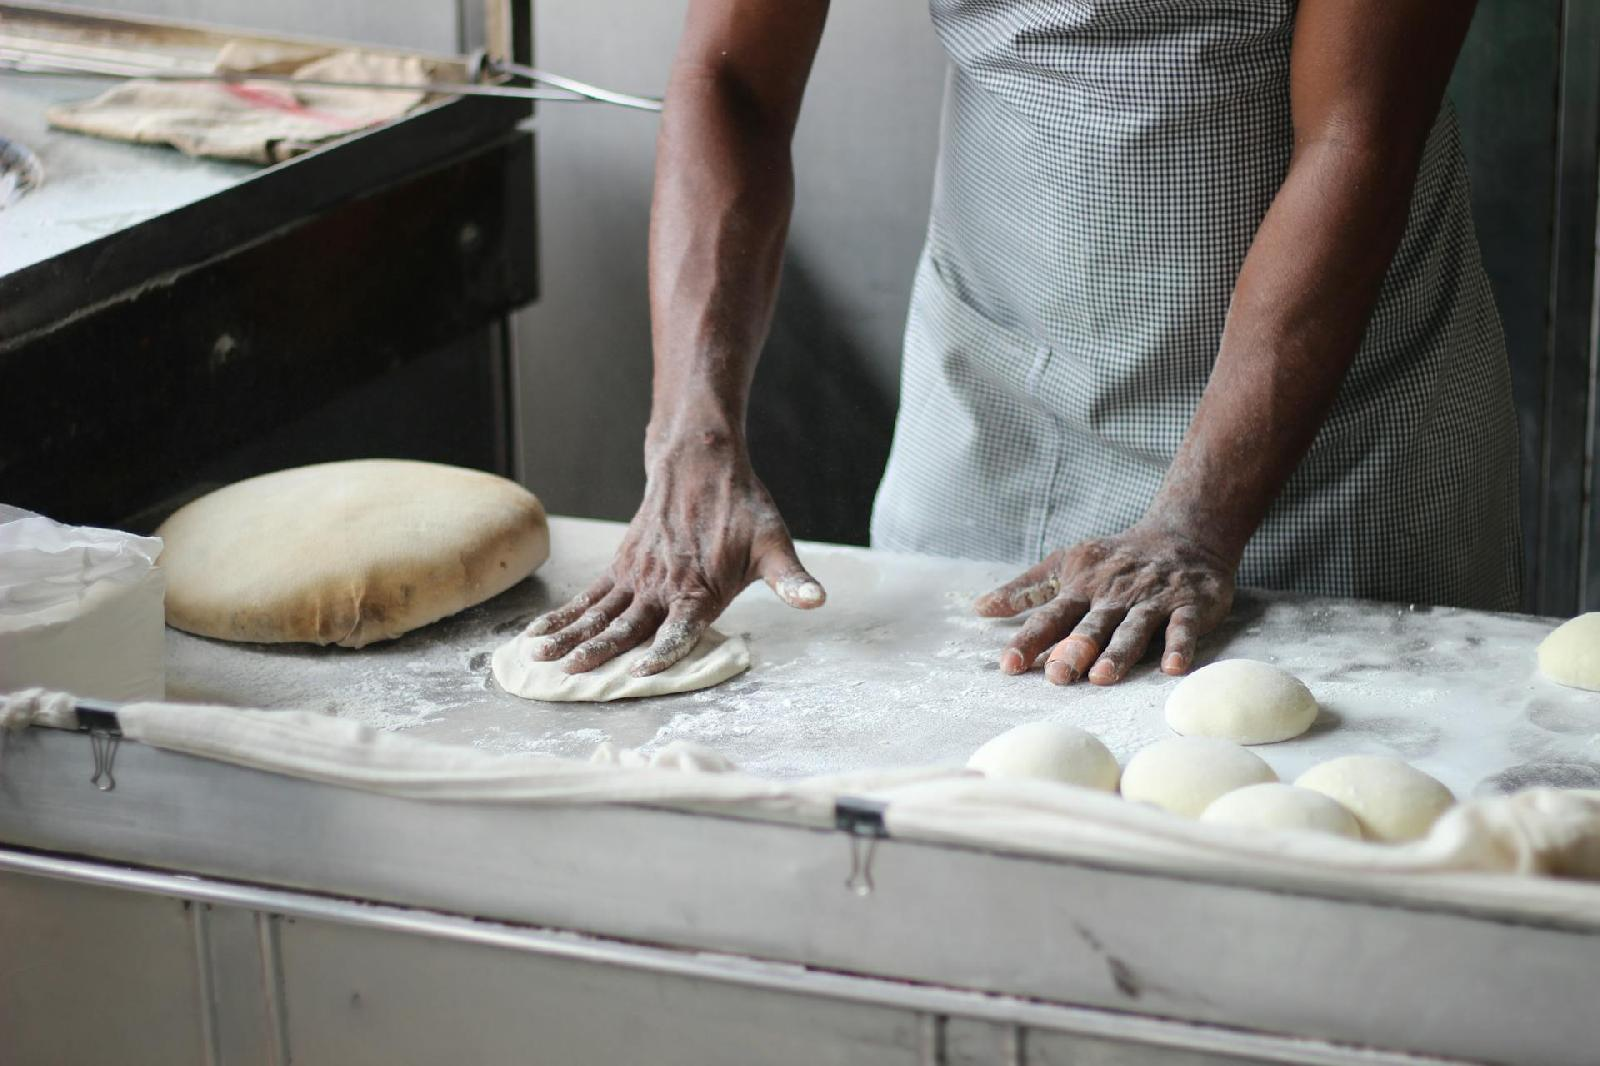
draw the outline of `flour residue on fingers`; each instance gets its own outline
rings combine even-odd
[[[641,678],[660,673],[682,660],[694,649],[702,634],[707,631],[707,623],[692,618],[674,618],[664,623],[658,631],[655,640],[648,650],[630,669],[631,675]]]
[[[789,573],[776,580],[773,585],[774,590],[781,599],[793,606],[804,608],[814,608],[825,603],[826,595],[822,586],[804,570]]]

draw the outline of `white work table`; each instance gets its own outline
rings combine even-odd
[[[224,644],[169,631],[169,697],[256,707],[315,709],[439,742],[586,758],[601,741],[648,750],[681,738],[711,746],[754,773],[785,776],[899,766],[960,763],[982,742],[1016,723],[1049,717],[1075,723],[1097,734],[1122,761],[1166,733],[1161,706],[1174,681],[1147,659],[1120,685],[1052,687],[1039,672],[1012,678],[997,671],[997,655],[1019,623],[979,619],[970,608],[975,597],[1016,572],[1007,566],[807,544],[801,556],[830,593],[825,608],[804,613],[783,605],[761,584],[745,590],[717,626],[748,637],[753,664],[749,672],[720,686],[692,694],[592,705],[539,703],[507,695],[490,678],[488,656],[532,617],[582,589],[605,568],[624,528],[619,524],[554,518],[550,559],[533,578],[486,604],[396,640],[362,649]],[[1348,753],[1391,753],[1437,775],[1461,796],[1537,783],[1600,787],[1600,696],[1557,686],[1537,675],[1534,650],[1554,622],[1530,617],[1241,591],[1229,622],[1200,644],[1201,661],[1241,656],[1275,662],[1304,680],[1324,709],[1310,733],[1296,741],[1256,748],[1286,779],[1322,759]]]

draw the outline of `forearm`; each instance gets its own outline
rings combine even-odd
[[[669,91],[658,147],[650,235],[650,286],[654,363],[652,414],[646,440],[647,479],[643,498],[608,570],[585,591],[531,623],[532,657],[542,661],[563,660],[567,673],[583,673],[652,641],[630,672],[636,678],[660,673],[690,654],[710,624],[749,583],[764,579],[782,601],[801,610],[822,606],[826,592],[801,564],[776,505],[747,462],[743,424],[755,361],[770,321],[792,198],[789,142],[810,53],[791,59],[787,74],[762,56],[789,38],[756,0],[694,0]],[[754,87],[733,68],[741,63],[768,79]]]
[[[1216,364],[1191,424],[1145,522],[1185,536],[1235,565],[1272,503],[1299,464],[1328,415],[1361,342],[1383,279],[1403,232],[1415,166],[1408,150],[1329,140],[1302,146],[1256,237],[1237,281]]]
[[[790,148],[794,116],[769,109],[729,71],[681,65],[671,80],[659,143],[650,235],[650,290],[654,360],[654,388],[648,447],[699,440],[718,449],[742,449],[745,412],[756,361],[770,324],[793,199],[793,175]]]
[[[1233,565],[1324,423],[1363,337],[1384,276],[1402,236],[1419,161],[1472,14],[1474,0],[1302,0],[1297,9],[1290,65],[1290,97],[1296,144],[1288,175],[1261,226],[1239,275],[1213,374],[1145,523],[1185,537]]]

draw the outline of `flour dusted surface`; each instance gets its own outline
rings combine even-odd
[[[551,522],[552,557],[539,574],[492,601],[394,641],[361,650],[230,646],[169,632],[169,688],[174,697],[321,710],[438,741],[509,752],[544,752],[586,758],[602,740],[649,753],[679,738],[713,747],[752,772],[783,777],[875,767],[962,763],[986,740],[1023,721],[1058,719],[1094,732],[1124,763],[1141,747],[1169,735],[1161,709],[1174,681],[1144,662],[1129,680],[1111,688],[1050,686],[1037,673],[1009,678],[996,669],[997,655],[1019,623],[986,621],[970,615],[971,598],[1011,575],[1004,566],[802,545],[802,557],[829,589],[828,606],[810,613],[784,607],[761,585],[746,591],[717,624],[723,632],[748,638],[752,669],[717,688],[689,694],[597,705],[535,705],[498,691],[488,673],[490,655],[540,611],[581,590],[608,561],[622,526],[560,519]],[[1257,750],[1286,781],[1327,758],[1356,753],[1396,755],[1436,776],[1465,798],[1485,779],[1517,766],[1600,764],[1600,698],[1539,678],[1533,650],[1554,623],[1526,617],[1243,593],[1224,630],[1201,644],[1202,658],[1244,657],[1273,662],[1304,680],[1322,707],[1306,736]]]

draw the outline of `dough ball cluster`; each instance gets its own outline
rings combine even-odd
[[[1308,769],[1292,785],[1278,782],[1276,778],[1224,788],[1222,772],[1204,767],[1204,752],[1188,765],[1168,765],[1166,780],[1155,786],[1142,784],[1131,794],[1126,784],[1151,752],[1164,762],[1173,757],[1172,741],[1163,741],[1140,752],[1130,761],[1122,790],[1125,798],[1154,802],[1165,809],[1210,823],[1257,830],[1318,832],[1381,843],[1401,843],[1423,838],[1455,800],[1450,791],[1436,779],[1398,759],[1389,756],[1355,755],[1335,758]],[[1197,811],[1194,803],[1162,802],[1160,788],[1192,800],[1202,793],[1186,791],[1197,778],[1217,789]]]
[[[1043,780],[1109,792],[1119,791],[1123,798],[1206,823],[1259,832],[1308,832],[1382,843],[1400,843],[1421,838],[1456,800],[1441,782],[1396,758],[1373,755],[1344,755],[1310,768],[1292,784],[1282,782],[1270,764],[1244,745],[1270,743],[1302,735],[1318,715],[1317,700],[1301,681],[1274,665],[1246,660],[1225,660],[1203,668],[1176,685],[1164,708],[1168,723],[1178,735],[1144,747],[1122,769],[1108,747],[1087,731],[1064,722],[1042,721],[1016,726],[979,747],[967,765],[991,778]]]

